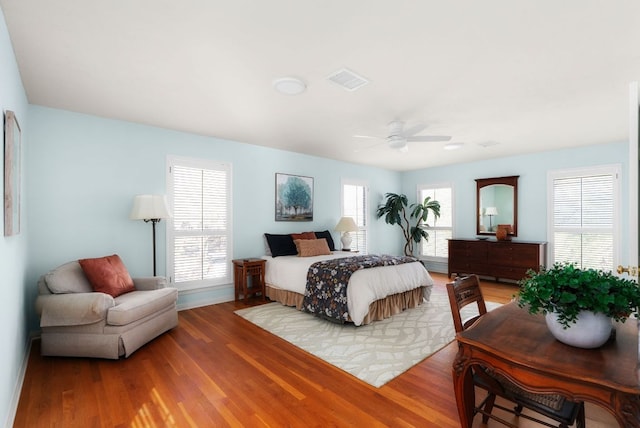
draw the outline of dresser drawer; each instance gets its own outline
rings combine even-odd
[[[498,279],[519,280],[525,277],[529,269],[538,270],[544,263],[546,248],[546,242],[521,242],[484,240],[471,240],[451,239],[449,243],[449,254],[448,267],[449,277],[452,273],[461,274],[474,273],[480,275],[493,277]]]
[[[538,245],[517,244],[502,244],[500,243],[489,247],[488,258],[492,264],[504,264],[512,266],[526,267],[530,267],[534,268],[539,266],[540,260],[540,253]]]
[[[482,241],[455,241],[449,240],[449,258],[456,260],[474,261],[480,263],[486,263],[487,259],[487,243]]]

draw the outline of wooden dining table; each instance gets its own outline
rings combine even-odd
[[[471,428],[474,415],[475,401],[472,366],[479,365],[503,375],[525,390],[535,393],[558,393],[573,401],[588,401],[603,407],[612,413],[622,427],[640,427],[640,386],[638,368],[638,324],[636,319],[630,319],[623,323],[614,323],[615,333],[604,346],[594,349],[581,349],[564,344],[555,339],[548,330],[543,316],[529,314],[527,310],[519,307],[515,301],[493,310],[483,316],[470,328],[457,334],[458,352],[453,364],[453,379],[461,426]]]

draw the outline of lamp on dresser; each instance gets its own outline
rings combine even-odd
[[[357,225],[352,217],[342,217],[336,226],[334,230],[339,232],[343,232],[341,237],[342,247],[342,251],[350,251],[350,247],[352,242],[352,238],[349,232],[357,232],[359,229]]]
[[[489,217],[490,226],[489,227],[489,231],[493,231],[492,222],[492,217],[498,215],[497,207],[496,207],[490,206],[492,207],[487,207],[485,211],[485,215]]]
[[[133,207],[130,215],[130,219],[137,220],[142,220],[152,223],[153,263],[153,275],[156,276],[156,233],[155,228],[156,224],[162,219],[171,218],[165,195],[137,195],[134,199]]]

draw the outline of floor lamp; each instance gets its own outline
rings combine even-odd
[[[152,223],[153,263],[153,276],[156,276],[156,224],[162,219],[171,217],[166,200],[165,195],[137,195],[134,199],[133,207],[130,216],[131,219],[136,220],[142,220]]]

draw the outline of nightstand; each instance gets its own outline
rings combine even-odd
[[[234,278],[235,300],[238,301],[241,293],[243,297],[246,304],[249,296],[260,293],[263,299],[266,299],[265,292],[265,270],[266,260],[255,258],[248,258],[246,259],[236,259],[232,260],[234,268]],[[251,280],[251,287],[249,287],[249,277]]]

